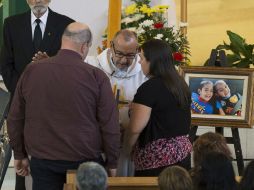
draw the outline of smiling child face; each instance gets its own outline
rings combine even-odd
[[[230,92],[230,90],[228,86],[228,85],[222,83],[218,83],[220,84],[217,84],[215,88],[217,93],[220,97],[227,97]]]
[[[198,90],[200,97],[204,100],[208,102],[211,98],[213,95],[213,85],[211,84],[205,84],[202,88]]]

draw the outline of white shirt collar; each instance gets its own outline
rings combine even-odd
[[[40,18],[39,18],[45,27],[45,25],[46,25],[49,12],[48,7],[46,11]],[[35,21],[37,18],[31,10],[31,24],[33,25]]]

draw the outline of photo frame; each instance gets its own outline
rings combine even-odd
[[[227,127],[247,128],[251,128],[253,124],[253,112],[254,74],[254,69],[242,68],[221,67],[187,66],[180,66],[179,71],[180,75],[184,78],[190,89],[192,102],[191,105],[192,126],[204,126]]]

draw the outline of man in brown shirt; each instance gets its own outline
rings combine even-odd
[[[107,159],[105,165],[108,170],[110,176],[114,176],[116,171],[117,161],[119,153],[120,134],[118,122],[118,112],[108,77],[101,70],[83,62],[88,52],[91,45],[92,36],[88,26],[80,23],[72,23],[65,29],[62,39],[62,44],[61,49],[56,56],[38,61],[27,66],[18,83],[8,117],[8,132],[10,139],[10,143],[14,151],[15,167],[17,174],[24,176],[29,173],[27,155],[31,155],[30,169],[33,180],[33,190],[63,189],[67,169],[74,169],[78,168],[79,164],[85,161],[94,161],[104,164],[100,156],[104,151]]]

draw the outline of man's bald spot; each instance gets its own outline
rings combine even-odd
[[[72,23],[67,26],[67,30],[73,33],[77,33],[83,30],[85,30],[89,29],[88,25],[78,22],[74,22]]]
[[[126,30],[121,30],[115,34],[114,39],[113,37],[113,41],[115,44],[119,44],[119,42],[124,42],[122,41],[129,43],[135,43],[138,47],[138,42],[136,33],[125,29]]]
[[[92,35],[90,30],[88,26],[88,25],[78,22],[74,22],[70,24],[69,24],[65,30],[63,34],[63,37],[65,37],[69,39],[74,42],[79,43],[91,43],[92,39]]]

